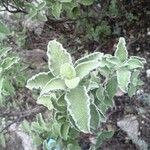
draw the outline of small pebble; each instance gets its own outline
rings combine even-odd
[[[150,69],[146,70],[147,79],[148,78],[150,77]]]

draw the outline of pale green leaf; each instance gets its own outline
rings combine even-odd
[[[54,78],[50,80],[43,88],[40,94],[41,95],[48,93],[51,91],[61,90],[65,90],[66,88],[66,86],[64,80],[63,80],[59,78]]]
[[[135,56],[131,56],[130,59],[137,59],[143,63],[146,63],[146,59],[141,57]]]
[[[62,125],[60,129],[60,132],[61,138],[64,138],[62,139],[67,140],[70,126],[71,125],[67,122],[66,122],[63,124]]]
[[[1,65],[3,69],[8,70],[10,67],[11,69],[11,66],[17,63],[18,63],[19,59],[18,57],[8,57],[5,59],[4,60]]]
[[[55,2],[54,4],[53,2],[52,9],[52,13],[55,18],[59,19],[60,17],[61,12],[62,8],[62,4],[59,2]]]
[[[143,64],[140,60],[136,59],[132,59],[134,58],[130,59],[129,59],[126,64],[127,65],[128,65],[129,69],[132,69],[130,70],[138,68],[143,68],[144,66]]]
[[[72,143],[74,144],[69,144],[67,145],[67,149],[65,150],[82,150],[81,147],[77,144],[79,143]]]
[[[32,90],[33,88],[36,89],[40,89],[38,88],[42,89],[47,83],[48,82],[53,78],[53,75],[49,72],[42,72],[40,73],[39,73],[35,75],[27,81],[27,83],[26,87]]]
[[[100,133],[98,133],[96,141],[96,143],[95,147],[98,148],[100,147],[103,142],[107,139],[109,139],[113,137],[114,133],[113,131],[100,131]]]
[[[117,77],[118,85],[121,90],[126,93],[128,89],[128,85],[130,82],[131,72],[125,68],[119,68],[121,69],[117,70]]]
[[[100,123],[100,116],[97,106],[95,104],[91,104],[90,107],[90,111],[91,117],[90,124],[91,128],[95,130],[99,127]]]
[[[95,0],[79,0],[79,3],[84,5],[87,6],[92,5],[94,1]]]
[[[76,72],[76,76],[80,78],[81,80],[83,78],[90,73],[90,72],[99,67],[99,65],[98,61],[85,61],[87,62],[83,62],[79,64],[75,67]]]
[[[109,77],[110,73],[111,73],[111,69],[110,69],[106,66],[104,67],[100,67],[99,70],[100,74],[104,76],[105,77]]]
[[[73,0],[58,0],[63,3],[68,3],[72,1]]]
[[[78,77],[76,77],[72,79],[65,79],[65,83],[68,88],[71,89],[72,89],[78,86],[79,82],[80,82],[80,78]]]
[[[5,148],[6,147],[6,143],[5,136],[3,133],[0,133],[0,145],[2,146],[1,149],[2,147]]]
[[[53,74],[57,76],[58,75],[60,74],[60,69],[63,64],[67,63],[72,64],[72,60],[70,54],[68,53],[67,52],[62,46],[62,44],[61,44],[55,40],[53,40],[48,43],[48,48],[47,52],[48,60],[49,68],[52,72]]]
[[[83,57],[79,59],[75,62],[75,66],[83,62],[95,60],[96,61],[101,60],[103,55],[105,54],[99,52],[95,52],[93,53],[92,53]]]
[[[101,86],[103,85],[100,84],[98,89],[96,91],[96,96],[99,101],[103,102],[104,98],[104,94],[105,88]]]
[[[115,65],[120,65],[121,63],[121,62],[118,58],[118,57],[113,56],[109,58],[106,58],[107,61]]]
[[[5,34],[9,34],[10,33],[9,29],[6,25],[5,23],[4,25],[4,23],[0,21],[0,33]]]
[[[109,79],[106,85],[106,90],[108,94],[111,99],[113,98],[117,91],[118,84],[117,81],[117,77],[113,76],[115,77],[110,78],[110,81]]]
[[[0,58],[3,57],[7,56],[5,55],[12,49],[9,47],[2,47],[4,48],[0,48]]]
[[[79,129],[79,130],[83,132],[88,133],[90,132],[90,117],[91,119],[90,112],[90,99],[88,95],[85,87],[81,87],[79,86],[75,88],[70,90],[65,96],[65,99],[67,103],[67,108],[74,121],[76,125]]]
[[[54,109],[53,108],[53,106],[51,100],[51,95],[41,95],[43,96],[39,96],[37,100],[37,103],[43,105],[49,109],[50,110]]]
[[[72,79],[73,78],[76,76],[76,72],[74,68],[71,64],[67,63],[66,63],[62,65],[61,64],[60,70],[60,74],[62,78]]]
[[[127,60],[128,56],[128,52],[127,52],[125,39],[122,37],[120,39],[119,37],[119,42],[118,42],[116,51],[115,52],[115,56],[119,58],[121,62],[125,62],[123,61]]]
[[[131,97],[134,95],[137,89],[135,85],[132,84],[134,83],[130,83],[128,91],[128,95]]]

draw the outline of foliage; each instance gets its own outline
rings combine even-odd
[[[93,144],[92,147],[98,148],[101,142],[109,137],[113,136],[111,131],[99,131],[100,123],[102,122],[107,118],[106,113],[107,109],[114,106],[113,98],[119,89],[124,93],[129,93],[130,97],[134,94],[136,90],[139,85],[140,81],[138,77],[139,72],[145,62],[143,58],[133,56],[129,57],[126,48],[125,38],[120,37],[114,56],[108,54],[104,55],[103,53],[97,52],[90,54],[79,59],[74,62],[71,58],[70,54],[64,49],[60,43],[55,40],[49,42],[47,49],[48,63],[50,72],[42,72],[34,76],[28,80],[26,87],[30,89],[40,89],[41,91],[39,96],[37,99],[37,103],[40,98],[40,103],[49,109],[53,110],[53,118],[51,121],[51,126],[48,127],[49,132],[46,132],[44,126],[37,123],[32,123],[31,126],[34,126],[33,130],[37,129],[36,133],[47,133],[49,134],[43,138],[48,142],[44,142],[44,144],[48,144],[49,139],[54,140],[52,145],[57,149],[58,145],[62,148],[68,149],[71,143],[74,147],[77,143],[75,136],[81,132],[86,133],[94,135],[97,140],[96,144]],[[102,75],[105,79],[104,82],[101,78]],[[72,136],[72,131],[74,132]],[[43,122],[44,125],[44,121],[39,121]]]

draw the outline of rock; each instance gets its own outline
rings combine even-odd
[[[44,26],[45,22],[40,21],[36,20],[26,19],[22,22],[22,26],[26,28],[30,31],[32,32],[33,31],[36,35],[40,36],[42,33]]]
[[[148,78],[150,77],[150,69],[146,70],[147,79]]]
[[[139,149],[141,150],[148,150],[148,145],[145,141],[138,137],[139,135],[139,124],[137,119],[136,116],[128,116],[123,119],[117,122],[117,124],[122,130],[126,132],[128,136],[133,142],[134,143],[141,148]]]
[[[22,129],[15,124],[13,124],[9,129],[9,131],[10,135],[8,140],[6,142],[6,146],[5,150],[37,150],[35,146],[33,145],[31,137],[24,132],[23,133]]]

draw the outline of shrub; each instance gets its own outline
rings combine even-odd
[[[140,70],[145,62],[146,61],[142,58],[134,56],[129,57],[127,52],[125,40],[124,38],[120,38],[115,52],[113,56],[109,54],[104,54],[99,52],[95,52],[83,57],[79,59],[74,62],[73,61],[69,53],[64,49],[60,43],[55,40],[48,42],[47,52],[49,71],[47,72],[42,72],[34,76],[28,80],[26,87],[32,90],[35,89],[40,89],[40,94],[37,99],[37,103],[43,105],[52,111],[53,116],[49,122],[45,122],[40,114],[39,118],[36,122],[32,123],[30,131],[34,131],[33,137],[37,140],[43,142],[45,149],[51,149],[52,147],[56,149],[69,149],[71,150],[76,149],[81,149],[78,144],[77,138],[81,132],[92,135],[95,138],[93,143],[91,139],[91,149],[96,149],[99,147],[103,140],[109,138],[113,135],[113,131],[104,131],[100,129],[101,122],[104,122],[107,118],[106,113],[107,109],[114,106],[114,97],[118,91],[122,91],[123,93],[127,93],[131,96],[135,94],[137,87],[142,83],[138,77]],[[27,122],[23,124],[29,131],[29,126]],[[44,135],[41,137],[38,135]]]

